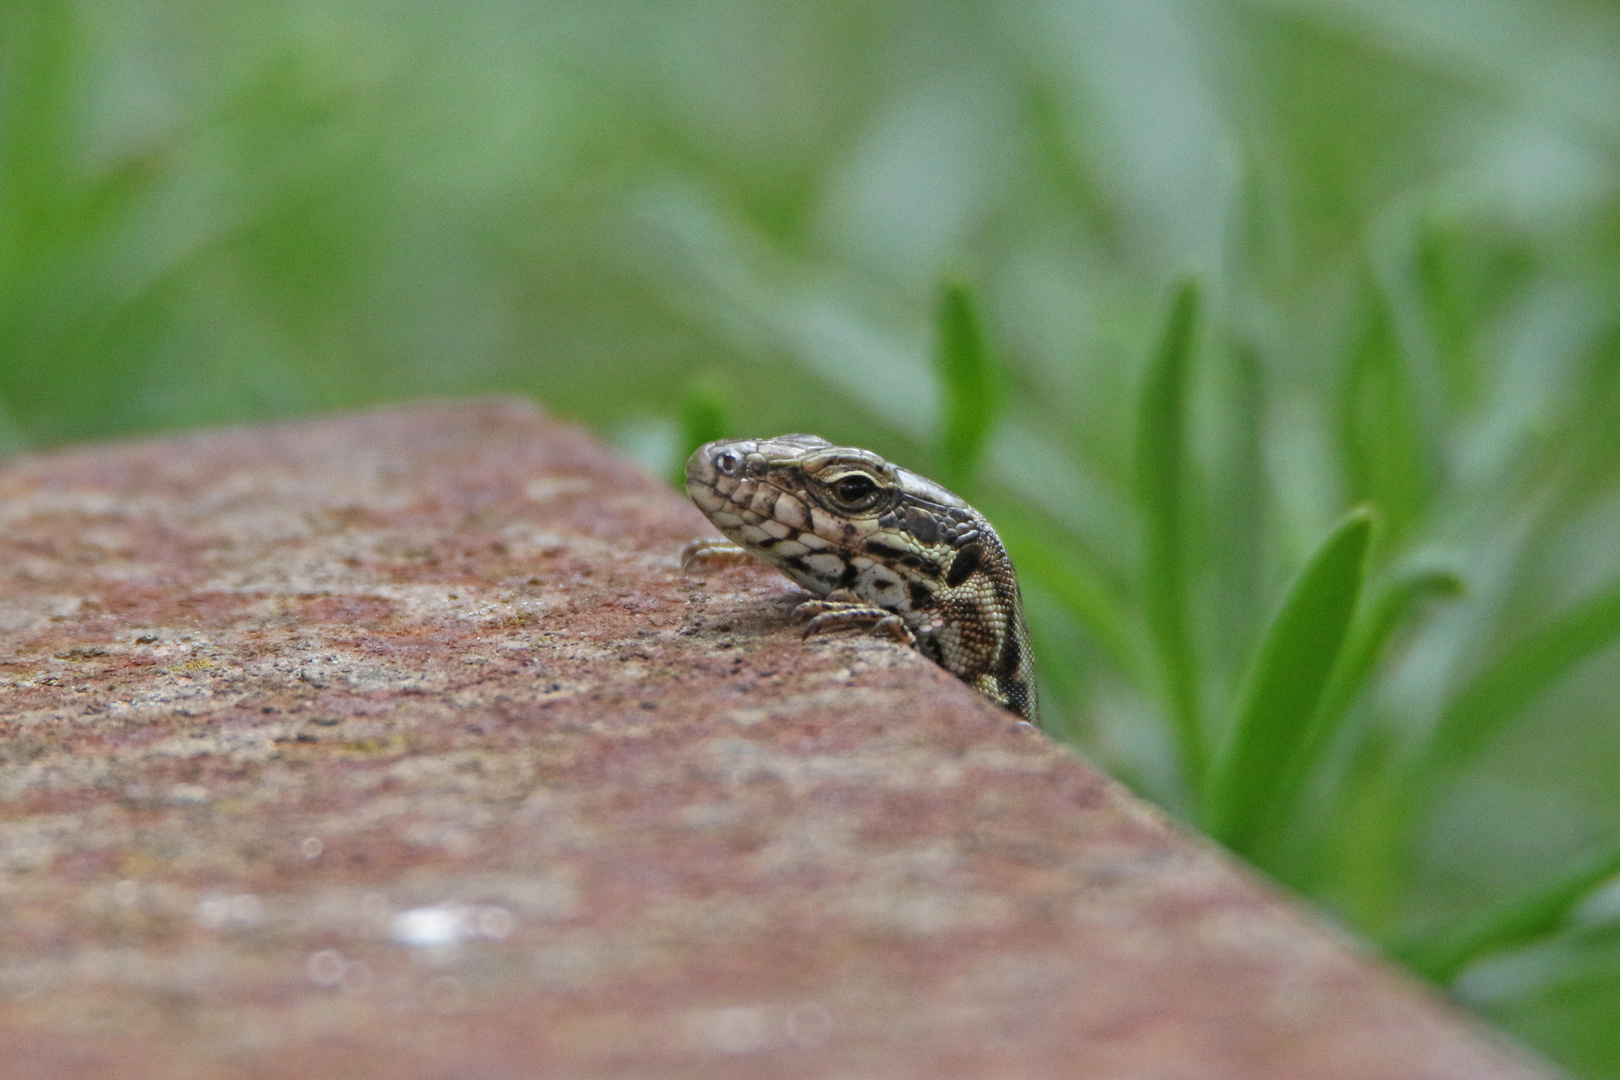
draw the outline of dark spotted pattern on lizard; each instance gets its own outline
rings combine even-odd
[[[799,606],[810,617],[805,634],[861,624],[911,645],[990,698],[1030,722],[1038,722],[1031,653],[1016,572],[998,536],[983,516],[945,488],[863,449],[836,446],[817,436],[797,434],[762,440],[720,440],[699,448],[686,463],[687,491],[694,502],[733,543],[696,540],[682,557],[685,569],[749,554],[765,561],[820,598]]]

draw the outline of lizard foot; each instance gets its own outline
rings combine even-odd
[[[916,646],[915,636],[898,615],[876,606],[862,603],[813,600],[798,605],[796,615],[810,617],[804,629],[803,637],[853,627],[867,627],[871,633],[885,635],[902,644],[912,647]]]

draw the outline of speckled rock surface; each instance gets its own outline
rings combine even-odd
[[[676,566],[680,545],[710,529],[693,509],[582,434],[517,404],[421,408],[61,453],[0,466],[0,1058],[9,1077],[676,1077],[1499,1078],[1544,1075],[1411,984],[1379,967],[1044,736],[1024,729],[922,658],[884,640],[840,636],[801,642],[789,612],[801,593],[763,567],[687,580]]]

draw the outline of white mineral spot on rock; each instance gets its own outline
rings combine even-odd
[[[417,948],[444,947],[475,939],[499,940],[509,936],[514,926],[514,920],[508,909],[495,905],[444,904],[410,909],[393,917],[390,927],[390,936],[396,943]]]
[[[525,494],[535,502],[546,503],[563,497],[588,493],[595,487],[588,478],[568,476],[535,478],[525,485]]]
[[[318,859],[324,851],[324,843],[319,837],[307,837],[299,842],[299,849],[304,858],[312,860]]]
[[[713,1051],[735,1055],[749,1054],[784,1045],[813,1050],[826,1042],[834,1027],[831,1011],[817,1001],[804,1001],[788,1006],[749,1005],[724,1007],[698,1011],[690,1015],[687,1026],[700,1044]]]
[[[249,893],[236,894],[210,894],[199,901],[195,916],[197,923],[206,929],[221,930],[231,928],[251,926],[262,920],[264,913],[264,902],[256,895]]]
[[[698,1013],[694,1018],[694,1026],[700,1041],[713,1050],[721,1053],[738,1055],[757,1052],[766,1048],[772,1042],[767,1008],[760,1006],[735,1006],[708,1010]]]
[[[430,947],[454,944],[460,939],[462,931],[462,915],[458,908],[436,906],[410,909],[395,916],[391,924],[391,937],[397,943],[413,947]]]
[[[210,895],[199,902],[195,917],[198,924],[207,929],[219,929],[226,925],[229,917],[229,897]]]

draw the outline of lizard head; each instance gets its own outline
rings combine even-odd
[[[687,462],[687,490],[694,503],[732,540],[785,569],[802,583],[807,574],[795,574],[784,563],[787,557],[825,552],[828,565],[816,577],[835,577],[830,560],[834,554],[856,554],[881,533],[894,540],[897,530],[918,545],[948,544],[970,524],[971,511],[961,499],[931,481],[892,464],[870,450],[838,446],[814,435],[795,434],[760,440],[744,439],[719,440],[699,448]]]
[[[818,507],[842,520],[878,517],[904,492],[901,471],[874,453],[856,448],[838,447],[817,436],[797,434],[761,440],[745,439],[720,440],[703,446],[687,462],[687,492],[707,514],[751,509],[801,529],[816,528],[803,512]],[[764,503],[783,495],[794,497],[776,513]]]

